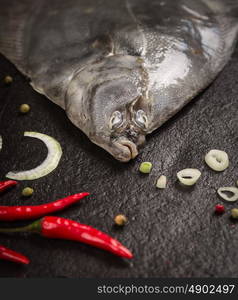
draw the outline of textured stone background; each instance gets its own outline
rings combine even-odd
[[[38,204],[54,200],[76,192],[87,191],[91,193],[90,197],[59,214],[96,227],[116,237],[135,253],[135,257],[131,262],[121,259],[101,250],[75,242],[45,239],[39,236],[31,235],[0,236],[0,243],[19,251],[30,257],[32,262],[26,267],[0,261],[0,276],[29,277],[238,277],[238,225],[230,220],[228,211],[237,204],[225,204],[227,211],[223,216],[218,217],[213,214],[213,207],[221,201],[216,194],[216,189],[221,186],[234,185],[238,177],[238,48],[230,62],[214,83],[172,119],[150,136],[142,153],[133,161],[127,164],[118,163],[108,154],[90,142],[87,137],[71,124],[63,110],[32,90],[27,81],[4,57],[0,56],[0,133],[3,137],[4,144],[0,157],[0,180],[10,170],[29,169],[40,163],[46,155],[46,149],[40,141],[22,136],[24,131],[36,131],[48,134],[54,137],[61,143],[64,153],[58,168],[48,176],[31,182],[23,182],[16,188],[0,196],[1,205],[30,204]],[[205,153],[212,148],[226,150],[230,158],[230,168],[221,173],[212,172],[203,162]],[[195,187],[184,189],[176,181],[176,171],[187,167],[199,168],[202,172],[202,177]],[[120,212],[128,216],[130,222],[124,229],[118,230],[113,225],[113,217]],[[154,167],[152,172],[148,177],[138,173],[139,163],[145,160],[153,162]],[[160,174],[168,175],[168,188],[162,191],[155,189],[156,180]],[[22,188],[29,185],[35,189],[35,195],[28,199],[23,199],[20,195]],[[30,114],[23,116],[18,114],[18,106],[23,103],[29,103],[32,108]],[[13,85],[5,87],[2,80],[7,73],[14,77]],[[1,226],[13,225],[5,223]]]

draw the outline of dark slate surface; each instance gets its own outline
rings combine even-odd
[[[57,215],[70,218],[96,227],[116,237],[135,253],[135,258],[131,261],[127,261],[100,250],[79,243],[57,240],[49,240],[33,235],[0,236],[0,243],[23,253],[31,258],[31,265],[24,267],[6,262],[0,261],[0,276],[29,277],[221,277],[238,277],[238,224],[231,221],[229,217],[229,210],[237,204],[225,204],[227,211],[222,217],[213,216],[214,205],[221,202],[216,193],[216,189],[221,186],[234,185],[238,176],[238,48],[229,64],[211,86],[171,120],[149,137],[143,152],[132,162],[125,164],[117,162],[108,154],[93,144],[76,128],[68,120],[63,110],[32,90],[27,81],[6,59],[0,56],[0,108],[1,112],[0,131],[4,140],[4,146],[0,155],[0,180],[10,170],[32,168],[41,162],[46,154],[46,149],[40,141],[22,136],[24,131],[36,131],[48,134],[54,137],[61,143],[64,153],[58,168],[48,176],[31,182],[23,182],[16,188],[0,196],[0,204],[5,205],[41,204],[80,191],[90,191],[91,197]],[[230,168],[221,173],[212,172],[203,162],[205,153],[213,147],[227,151],[230,158]],[[187,167],[199,168],[202,172],[202,177],[195,187],[184,189],[176,181],[176,171]],[[113,225],[113,217],[120,212],[128,216],[129,224],[123,229],[118,230]],[[151,161],[155,167],[149,176],[138,174],[138,166],[141,161]],[[162,191],[155,189],[156,180],[160,174],[168,175],[168,188]],[[20,193],[25,186],[32,186],[35,190],[35,195],[28,199],[21,198]],[[23,103],[29,103],[32,108],[30,114],[23,116],[18,114],[18,106]],[[8,87],[4,86],[2,79],[7,73],[14,77],[14,83]],[[1,223],[3,227],[11,224]]]

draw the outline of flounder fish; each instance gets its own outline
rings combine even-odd
[[[0,52],[16,65],[19,70],[30,79],[33,88],[47,97],[65,110],[70,120],[87,135],[92,142],[103,148],[119,161],[126,162],[136,157],[145,140],[145,136],[159,127],[212,82],[228,61],[234,48],[238,31],[238,0],[85,0],[69,0],[65,1],[55,0],[1,0],[0,19]]]

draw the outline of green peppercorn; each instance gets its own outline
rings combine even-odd
[[[30,110],[30,106],[27,104],[23,104],[19,106],[21,107],[19,109],[22,114],[28,113]]]
[[[114,218],[114,220],[115,224],[119,226],[123,226],[127,223],[127,219],[125,215],[120,214],[118,215]]]
[[[147,174],[151,172],[152,167],[152,163],[148,162],[145,162],[141,163],[141,164],[139,168],[139,170],[142,174],[143,173]]]
[[[12,83],[13,82],[13,78],[11,76],[7,75],[6,77],[5,75],[4,82],[4,83],[8,85]]]
[[[235,219],[238,219],[238,208],[233,208],[231,211],[231,217]]]
[[[22,196],[28,197],[32,195],[34,191],[32,188],[28,187],[27,187],[23,189],[22,192]]]

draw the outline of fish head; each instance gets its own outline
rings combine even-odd
[[[75,125],[85,132],[92,142],[103,148],[119,161],[126,162],[136,157],[139,152],[139,148],[143,145],[148,126],[148,111],[143,91],[141,69],[140,61],[133,57],[127,56],[118,56],[114,57],[109,57],[103,61],[87,67],[76,75],[72,82],[67,94],[66,101],[67,102],[66,109],[68,116]]]
[[[103,148],[111,154],[115,158],[120,161],[125,162],[135,158],[138,154],[141,147],[144,143],[148,122],[147,112],[144,108],[143,103],[143,97],[135,84],[126,78],[114,79],[104,83],[97,88],[93,97],[93,105],[91,109],[91,114],[92,118],[91,122],[90,139],[95,143]]]

